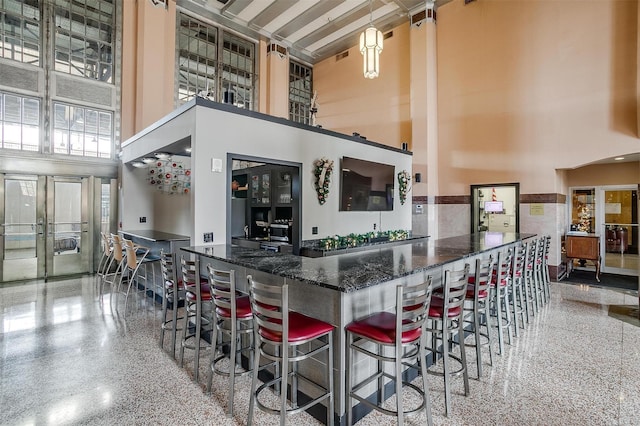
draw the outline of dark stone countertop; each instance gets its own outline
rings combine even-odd
[[[169,233],[161,231],[151,230],[136,230],[130,231],[122,230],[121,233],[127,235],[133,236],[150,241],[154,242],[163,241],[179,241],[190,240],[190,237],[182,235]]]
[[[345,292],[351,292],[462,259],[534,236],[534,234],[502,233],[486,233],[482,232],[437,240],[424,239],[412,240],[402,244],[387,247],[383,245],[375,246],[369,250],[326,257],[312,258],[228,245],[219,245],[186,247],[181,250],[267,273]]]

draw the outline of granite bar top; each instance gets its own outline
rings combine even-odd
[[[229,245],[218,245],[185,247],[181,250],[267,273],[344,292],[350,292],[430,269],[520,241],[535,235],[533,234],[505,233],[484,233],[472,234],[435,240],[423,238],[387,247],[383,245],[375,246],[369,250],[326,257],[311,258]]]
[[[153,230],[138,230],[128,231],[124,230],[119,232],[123,233],[122,234],[136,237],[150,241],[154,242],[163,241],[189,241],[190,237],[182,235]]]

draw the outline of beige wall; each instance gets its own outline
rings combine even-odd
[[[440,194],[467,194],[469,183],[521,182],[521,193],[563,192],[557,185],[555,169],[576,167],[599,159],[638,151],[637,122],[636,114],[637,0],[587,1],[512,1],[484,0],[464,6],[462,0],[455,0],[438,10],[438,34],[439,164]]]
[[[574,170],[567,170],[567,187],[587,186],[622,185],[635,184],[640,184],[640,162],[623,162],[612,164],[599,164],[582,167]]]
[[[402,141],[411,142],[410,86],[411,80],[409,50],[410,39],[409,34],[409,23],[393,28],[393,37],[384,40],[384,48],[380,57],[381,67],[380,76],[375,79],[364,79],[362,69],[363,58],[356,45],[349,50],[349,56],[337,61],[334,56],[314,65],[314,78],[313,85],[318,94],[319,109],[316,122],[325,128],[347,134],[357,132],[373,141],[400,148]]]
[[[175,72],[176,8],[175,2],[169,2],[168,9],[153,6],[149,1],[124,1],[123,5],[122,82],[122,141],[126,139],[163,117],[174,109],[175,88],[174,84]]]

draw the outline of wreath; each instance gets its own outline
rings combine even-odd
[[[404,205],[406,200],[409,189],[409,185],[411,180],[411,175],[405,170],[398,173],[399,190],[401,204]]]
[[[333,167],[333,161],[323,157],[314,162],[315,188],[317,193],[319,205],[323,205],[325,203],[329,193],[329,187],[331,174]]]

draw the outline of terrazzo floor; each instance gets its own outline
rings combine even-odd
[[[174,425],[245,425],[247,420],[250,379],[247,375],[237,380],[234,418],[225,417],[227,386],[224,377],[215,376],[212,396],[203,392],[206,375],[202,361],[199,383],[191,381],[193,360],[187,352],[185,368],[181,368],[159,345],[160,306],[144,305],[125,317],[108,296],[99,297],[95,276],[78,279],[5,285],[0,286],[0,425]],[[454,382],[451,416],[444,418],[444,395],[441,379],[428,376],[434,424],[454,425],[640,425],[640,322],[628,314],[637,302],[637,293],[570,284],[552,283],[552,300],[501,356],[496,356],[492,367],[486,365],[483,379],[477,380],[475,370],[475,351],[469,347],[467,354],[470,365],[471,391],[468,397],[463,396],[461,379]],[[394,419],[372,412],[356,424],[363,426],[393,424]],[[292,425],[311,425],[319,423],[305,412],[290,418]],[[278,424],[276,417],[257,412],[254,425]],[[408,424],[423,425],[427,422],[423,415],[408,419]]]

